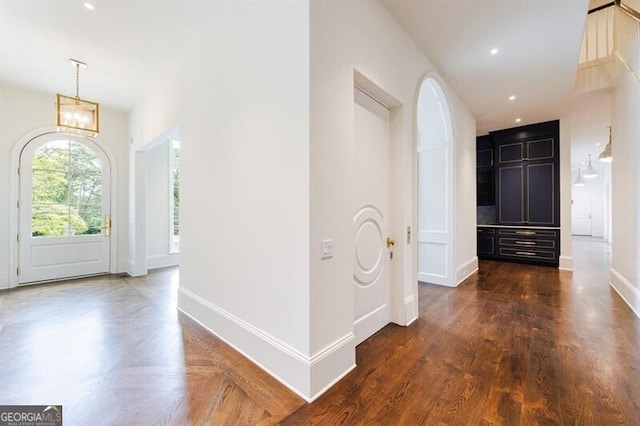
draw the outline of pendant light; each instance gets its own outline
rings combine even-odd
[[[574,184],[575,187],[581,187],[585,186],[585,182],[581,174],[581,171],[579,167],[577,177],[573,184]]]
[[[56,103],[56,122],[58,131],[63,132],[68,131],[93,137],[97,136],[99,129],[99,103],[84,100],[79,97],[79,69],[87,67],[86,63],[74,59],[70,59],[71,64],[76,68],[76,93],[75,97],[57,94]]]
[[[589,153],[589,160],[588,165],[584,172],[582,176],[585,178],[589,179],[594,178],[598,176],[598,173],[594,167],[593,167],[591,159],[591,155]]]
[[[612,161],[612,151],[611,147],[612,143],[612,127],[608,126],[609,135],[609,139],[607,144],[605,148],[599,156],[599,160],[606,163],[611,163]]]

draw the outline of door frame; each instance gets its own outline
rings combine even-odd
[[[37,138],[48,134],[57,133],[65,134],[56,131],[56,127],[50,126],[32,131],[21,137],[13,148],[11,156],[10,171],[10,206],[9,225],[10,244],[9,249],[9,288],[15,288],[18,284],[18,277],[17,273],[18,261],[18,252],[19,248],[17,237],[19,230],[19,211],[18,207],[20,178],[18,174],[18,169],[20,162],[20,157],[23,150],[30,142]],[[104,153],[109,163],[110,176],[111,218],[112,222],[111,231],[109,272],[113,274],[117,272],[117,238],[118,232],[116,170],[115,158],[106,144],[97,136],[93,140],[96,144]],[[70,136],[79,137],[71,133]]]

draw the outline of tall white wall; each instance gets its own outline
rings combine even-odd
[[[55,93],[45,93],[6,84],[0,84],[0,288],[8,287],[10,280],[10,248],[14,246],[15,236],[10,235],[10,218],[15,212],[15,206],[10,205],[10,196],[12,189],[10,185],[11,175],[16,170],[11,170],[12,152],[15,146],[27,135],[37,130],[55,128]],[[97,142],[103,143],[114,156],[116,164],[116,179],[117,209],[113,218],[117,239],[117,272],[127,271],[128,261],[127,228],[128,204],[128,190],[127,186],[128,174],[128,118],[126,112],[116,111],[101,105],[100,112],[100,134]]]
[[[612,151],[613,161],[611,165],[612,183],[612,258],[611,285],[618,292],[634,311],[640,317],[640,175],[639,169],[640,159],[640,82],[626,71],[616,87],[613,96],[613,134]]]
[[[325,362],[312,370],[311,395],[321,392],[329,378],[344,374],[355,362],[352,334],[353,326],[353,223],[354,207],[351,202],[353,167],[353,100],[354,70],[366,77],[374,88],[395,99],[400,105],[392,110],[391,122],[393,207],[393,234],[396,238],[392,284],[393,322],[408,324],[417,317],[416,208],[416,168],[415,109],[419,86],[423,78],[436,70],[380,2],[319,1],[311,3],[311,223],[310,244],[311,266],[311,337],[310,348],[312,357]],[[473,187],[475,183],[475,122],[465,107],[453,95],[451,99],[456,148],[463,154],[456,167],[469,167],[468,173],[455,171],[458,187]],[[456,255],[456,265],[472,262],[475,257],[475,197],[469,197],[467,213],[456,213],[460,234]],[[321,260],[320,244],[323,239],[334,239],[334,257]],[[405,239],[407,226],[415,232],[411,244]],[[446,94],[453,92],[445,85]]]
[[[181,146],[181,265],[179,308],[195,318],[303,396],[309,395],[309,14],[307,2],[226,2],[209,3],[210,27],[179,54],[177,65],[133,112],[131,132],[136,150],[170,128],[179,125]]]

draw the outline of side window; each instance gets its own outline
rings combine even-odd
[[[169,233],[170,237],[169,247],[170,253],[179,253],[180,249],[180,219],[179,215],[180,195],[180,141],[172,140],[169,144],[169,171],[170,183],[169,188],[170,192],[169,196],[170,214],[170,226],[171,228]]]
[[[37,149],[32,159],[32,235],[36,237],[52,237],[95,234],[101,233],[102,217],[102,164],[95,152],[84,144],[71,140],[56,140],[47,143]]]

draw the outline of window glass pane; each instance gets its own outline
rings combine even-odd
[[[32,197],[32,236],[63,236],[93,234],[100,234],[102,223],[102,184],[101,161],[93,150],[84,144],[74,141],[60,140],[47,143],[37,150],[32,161],[33,174]]]
[[[32,177],[32,199],[33,203],[67,203],[68,199],[68,176],[66,172],[50,170],[33,170]]]
[[[72,226],[71,233],[73,235],[100,234],[101,233],[102,219],[102,210],[101,205],[92,205],[80,204],[76,211],[78,215],[82,220],[82,223],[78,222],[79,227]],[[73,206],[70,211],[74,211]]]
[[[101,163],[95,152],[86,146],[76,142],[72,142],[70,151],[71,161],[69,197],[69,201],[71,205],[88,204],[101,204],[102,188]]]
[[[65,140],[59,140],[46,143],[37,150],[33,158],[32,164],[33,170],[54,170],[63,172],[67,172],[69,167],[69,141]]]
[[[70,223],[69,209],[68,204],[34,203],[32,207],[32,236],[37,237],[66,236],[69,232]],[[74,217],[72,221],[76,221],[79,217]]]

